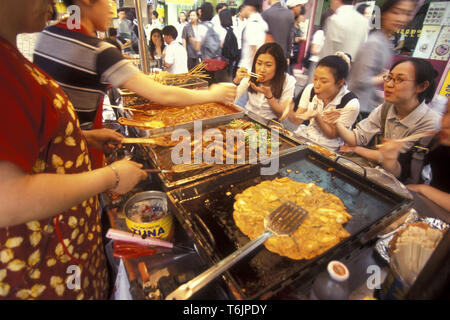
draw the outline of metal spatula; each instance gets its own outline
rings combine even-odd
[[[179,287],[167,296],[165,300],[184,300],[188,299],[194,294],[218,276],[227,270],[240,260],[262,244],[270,237],[275,236],[292,234],[301,224],[304,219],[307,215],[308,211],[290,201],[286,201],[269,215],[265,217],[264,223],[266,228],[265,232],[255,239],[249,242],[241,248],[195,278],[184,284]]]

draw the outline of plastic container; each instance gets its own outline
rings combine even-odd
[[[348,279],[350,274],[346,266],[342,263],[338,261],[332,261],[328,263],[327,271],[320,274],[315,280],[312,287],[310,295],[310,300],[347,300],[349,296],[350,292],[348,283]]]

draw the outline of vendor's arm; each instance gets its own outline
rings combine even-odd
[[[142,165],[126,160],[122,160],[112,163],[113,169],[109,166],[97,170],[76,174],[36,174],[32,175],[27,173],[11,162],[7,161],[0,161],[0,203],[0,228],[22,224],[30,221],[48,218],[67,210],[89,198],[105,191],[112,189],[116,184],[116,171],[119,177],[119,185],[113,190],[121,194],[130,191],[139,181],[147,176],[145,172],[140,169]]]
[[[428,185],[422,184],[418,185],[409,185],[405,186],[409,189],[420,194],[431,200],[446,210],[450,212],[450,194],[442,191],[434,187]]]
[[[131,91],[154,102],[164,105],[175,105],[182,106],[190,104],[195,104],[211,102],[225,102],[234,101],[236,89],[228,86],[212,85],[209,90],[192,90],[171,86],[165,86],[158,83],[142,73],[137,73],[125,82],[122,86]]]

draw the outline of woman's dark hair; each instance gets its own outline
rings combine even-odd
[[[279,99],[282,95],[283,87],[286,75],[285,75],[287,68],[287,64],[284,52],[280,45],[274,42],[270,43],[267,43],[261,46],[257,51],[254,58],[252,66],[252,72],[256,72],[255,69],[257,58],[262,54],[269,54],[274,58],[276,65],[275,76],[271,79],[270,84],[271,90],[275,98]],[[256,93],[256,91],[249,85],[249,92]],[[250,81],[257,84],[256,79],[252,77]]]
[[[181,23],[181,19],[179,17],[182,15],[180,14],[184,14],[185,18],[186,18],[185,23],[188,19],[188,17],[186,13],[187,12],[182,11],[179,13],[178,22]]]
[[[159,33],[162,41],[161,52],[164,50],[165,46],[165,44],[163,38],[163,34],[161,30],[157,28],[153,28],[151,32],[149,42],[149,49],[150,55],[152,59],[156,59],[155,58],[156,47],[152,40],[152,35],[155,33]]]
[[[323,58],[318,62],[317,67],[321,66],[328,67],[331,71],[334,77],[336,83],[343,79],[345,80],[347,78],[349,71],[349,67],[347,62],[342,58],[338,56],[334,55],[330,55]]]
[[[223,9],[223,10],[219,12],[219,17],[221,25],[223,28],[232,27],[232,14],[230,10],[228,9]]]
[[[369,6],[368,4],[362,4],[358,6],[356,10],[358,12],[362,15],[364,15],[366,8],[370,7]]]
[[[212,19],[214,10],[212,4],[208,2],[204,2],[200,8],[201,10],[201,18],[200,18],[202,22],[206,21],[210,21]]]
[[[320,23],[320,28],[323,29],[324,29],[325,24],[327,19],[334,14],[334,11],[330,9],[326,10],[321,16]]]
[[[421,104],[424,100],[426,104],[432,101],[436,88],[436,83],[435,79],[438,75],[438,72],[434,68],[431,63],[426,60],[418,58],[410,58],[398,61],[394,63],[390,70],[391,71],[398,65],[405,62],[409,62],[413,64],[415,71],[415,81],[416,85],[421,85],[428,81],[429,85],[423,92],[418,94],[418,99]]]
[[[405,1],[411,1],[417,4],[418,0],[386,0],[383,4],[380,9],[380,13],[382,14],[389,11],[398,3]]]
[[[153,11],[152,14],[153,15],[157,18],[159,17],[159,15],[157,11]]]

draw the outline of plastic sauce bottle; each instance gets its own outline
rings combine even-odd
[[[349,272],[346,266],[342,263],[338,261],[330,261],[327,267],[328,272],[324,272],[320,274],[315,280],[312,287],[310,295],[310,300],[347,300],[350,293],[348,284]]]

